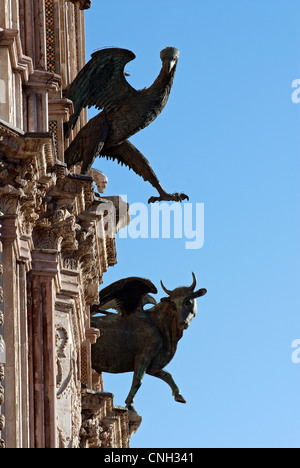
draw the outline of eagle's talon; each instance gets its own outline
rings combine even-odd
[[[155,203],[156,201],[160,202],[161,201],[170,201],[181,202],[185,200],[189,200],[189,198],[186,194],[182,193],[167,194],[167,193],[157,197],[151,197],[148,201],[149,205],[151,203]]]

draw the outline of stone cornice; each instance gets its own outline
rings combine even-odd
[[[27,82],[29,80],[29,76],[34,73],[33,62],[31,58],[23,54],[19,31],[14,29],[6,29],[0,28],[0,47],[8,47],[9,49],[12,66],[17,71],[21,72],[22,76],[23,82]]]
[[[35,90],[46,91],[52,90],[57,92],[60,88],[61,84],[61,78],[59,75],[43,70],[35,70],[30,76],[27,85],[30,88],[35,88]]]
[[[39,161],[39,166],[41,167],[45,166],[44,169],[46,172],[46,167],[54,164],[55,158],[55,149],[52,135],[49,133],[26,133],[21,130],[11,126],[0,119],[0,158],[4,157],[7,162],[10,159],[18,159],[20,160],[30,158],[33,153],[39,153],[40,158]],[[0,167],[0,181],[1,179],[1,165]]]
[[[8,241],[15,243],[15,248],[25,263],[33,265],[32,252],[56,252],[58,267],[55,281],[59,290],[76,299],[84,298],[84,307],[98,302],[98,290],[101,283],[103,274],[109,266],[116,264],[115,234],[121,226],[129,222],[129,206],[118,197],[104,198],[95,195],[93,179],[89,176],[70,174],[65,164],[56,159],[52,135],[48,133],[25,133],[0,121],[0,211],[4,225],[4,234]],[[14,222],[12,235],[9,234],[11,225],[10,219]],[[22,246],[17,239],[24,239]],[[42,269],[42,263],[38,263],[38,269]],[[56,275],[54,267],[52,271]]]
[[[135,421],[132,420],[132,413],[126,408],[114,405],[113,394],[106,392],[100,392],[88,390],[82,390],[82,413],[83,419],[81,433],[81,448],[110,448],[114,446],[125,449],[129,447],[129,440],[132,434],[141,424],[142,418],[136,414],[134,415]],[[93,432],[89,429],[93,426]]]
[[[0,28],[0,47],[6,47],[9,49],[10,57],[13,69],[21,73],[23,83],[27,85],[29,88],[33,88],[38,91],[58,91],[61,86],[61,78],[60,76],[45,70],[34,70],[33,62],[31,58],[23,54],[23,51],[19,31],[14,29],[6,29]]]
[[[73,102],[65,98],[50,98],[48,102],[49,111],[49,119],[57,118],[59,116],[63,116],[63,121],[68,121],[69,117],[73,114],[74,111]]]

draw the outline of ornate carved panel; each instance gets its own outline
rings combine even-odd
[[[73,331],[73,317],[72,310],[75,306],[73,301],[61,301],[56,303],[56,312],[55,316],[56,328],[56,382],[58,442],[58,447],[65,448],[79,448],[79,436],[81,425],[81,384],[78,379],[78,357],[77,348]]]
[[[129,430],[129,421],[128,410],[124,408],[114,406],[113,401],[113,394],[104,392],[97,392],[89,390],[82,390],[82,422],[80,448],[128,448]]]

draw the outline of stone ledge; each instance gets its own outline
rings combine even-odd
[[[121,406],[115,406],[113,402],[114,394],[105,392],[99,392],[87,389],[82,389],[82,417],[81,440],[81,448],[129,448],[129,440],[133,434],[137,431],[143,419],[138,414]]]

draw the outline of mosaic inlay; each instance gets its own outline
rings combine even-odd
[[[57,121],[49,121],[49,133],[51,133],[53,135],[55,144],[56,151],[56,155],[58,158],[58,125]]]
[[[45,10],[46,32],[46,42],[47,64],[47,70],[50,72],[55,73],[55,42],[54,19],[54,0],[45,0]]]

